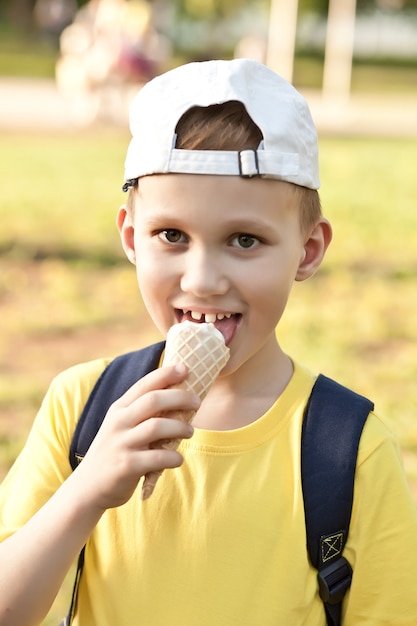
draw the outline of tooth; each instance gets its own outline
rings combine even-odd
[[[220,313],[218,314],[217,315],[217,319],[220,320],[224,319],[225,315],[226,314]]]
[[[230,319],[232,315],[231,313],[226,313],[225,316],[226,318]]]
[[[190,312],[192,319],[197,320],[201,320],[202,316],[202,313],[193,311]]]
[[[215,314],[207,313],[209,314],[205,314],[205,319],[206,323],[214,323],[216,320],[216,314]]]

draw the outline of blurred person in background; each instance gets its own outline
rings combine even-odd
[[[74,121],[81,125],[87,125],[102,117],[116,121],[124,114],[130,99],[142,85],[159,73],[170,54],[170,47],[165,38],[155,30],[152,24],[152,12],[149,3],[143,0],[91,0],[78,11],[72,23],[63,30],[60,39],[60,54],[56,64],[56,78],[58,89],[70,102]]]

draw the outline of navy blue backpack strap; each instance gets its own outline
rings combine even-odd
[[[328,626],[336,626],[340,623],[342,598],[351,584],[352,572],[350,564],[342,555],[349,529],[353,499],[355,470],[359,442],[366,419],[374,407],[372,402],[321,374],[316,381],[306,408],[302,429],[301,458],[302,487],[304,501],[308,552],[313,565],[318,571],[319,591],[325,607]]]
[[[165,343],[161,342],[139,350],[122,355],[112,360],[99,377],[85,405],[75,430],[70,448],[70,462],[73,469],[75,469],[86,453],[96,435],[111,404],[123,395],[135,382],[158,366]]]
[[[119,356],[112,360],[99,377],[84,407],[76,427],[71,444],[69,457],[72,468],[75,469],[87,452],[99,429],[110,406],[128,390],[139,379],[158,367],[161,356],[165,346],[165,342],[160,342],[145,348]],[[85,545],[79,554],[70,607],[67,616],[60,626],[70,626],[74,617],[77,601],[79,584],[84,564],[85,550]]]

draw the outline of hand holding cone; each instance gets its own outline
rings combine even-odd
[[[186,364],[188,371],[188,376],[178,387],[191,390],[203,400],[220,372],[226,364],[230,356],[229,349],[225,344],[223,336],[212,323],[194,323],[187,321],[173,326],[168,330],[163,365],[174,365],[180,363]],[[151,472],[145,475],[142,487],[142,499],[147,499],[152,493],[158,479],[162,472]],[[183,411],[170,413],[171,418],[180,419],[188,423],[193,419],[196,411]],[[181,440],[171,440],[162,444],[165,449],[176,449]]]

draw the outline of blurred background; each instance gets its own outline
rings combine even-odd
[[[121,190],[125,152],[129,140],[128,107],[132,97],[152,76],[187,61],[244,56],[260,59],[295,84],[308,100],[319,132],[323,208],[334,226],[334,240],[320,272],[311,280],[296,286],[278,332],[284,348],[295,358],[370,397],[400,439],[408,479],[417,501],[417,235],[417,0],[153,0],[89,0],[0,0],[0,480],[18,454],[52,376],[75,363],[135,349],[159,338],[142,305],[132,266],[124,259],[115,226],[115,213],[124,198]],[[51,612],[46,624],[57,624],[66,600]]]
[[[414,120],[417,73],[417,0],[171,0],[0,0],[0,27],[1,127],[9,127],[12,122],[35,127],[43,121],[49,129],[54,125],[89,126],[97,121],[125,125],[129,101],[140,85],[159,73],[187,61],[247,56],[264,62],[292,82],[309,97],[321,129],[379,131],[381,120],[392,118],[384,133],[396,134]],[[26,94],[31,86],[31,116],[25,114]],[[402,115],[391,114],[400,99]],[[41,96],[50,97],[50,107],[45,106]],[[373,106],[360,107],[370,102]]]

